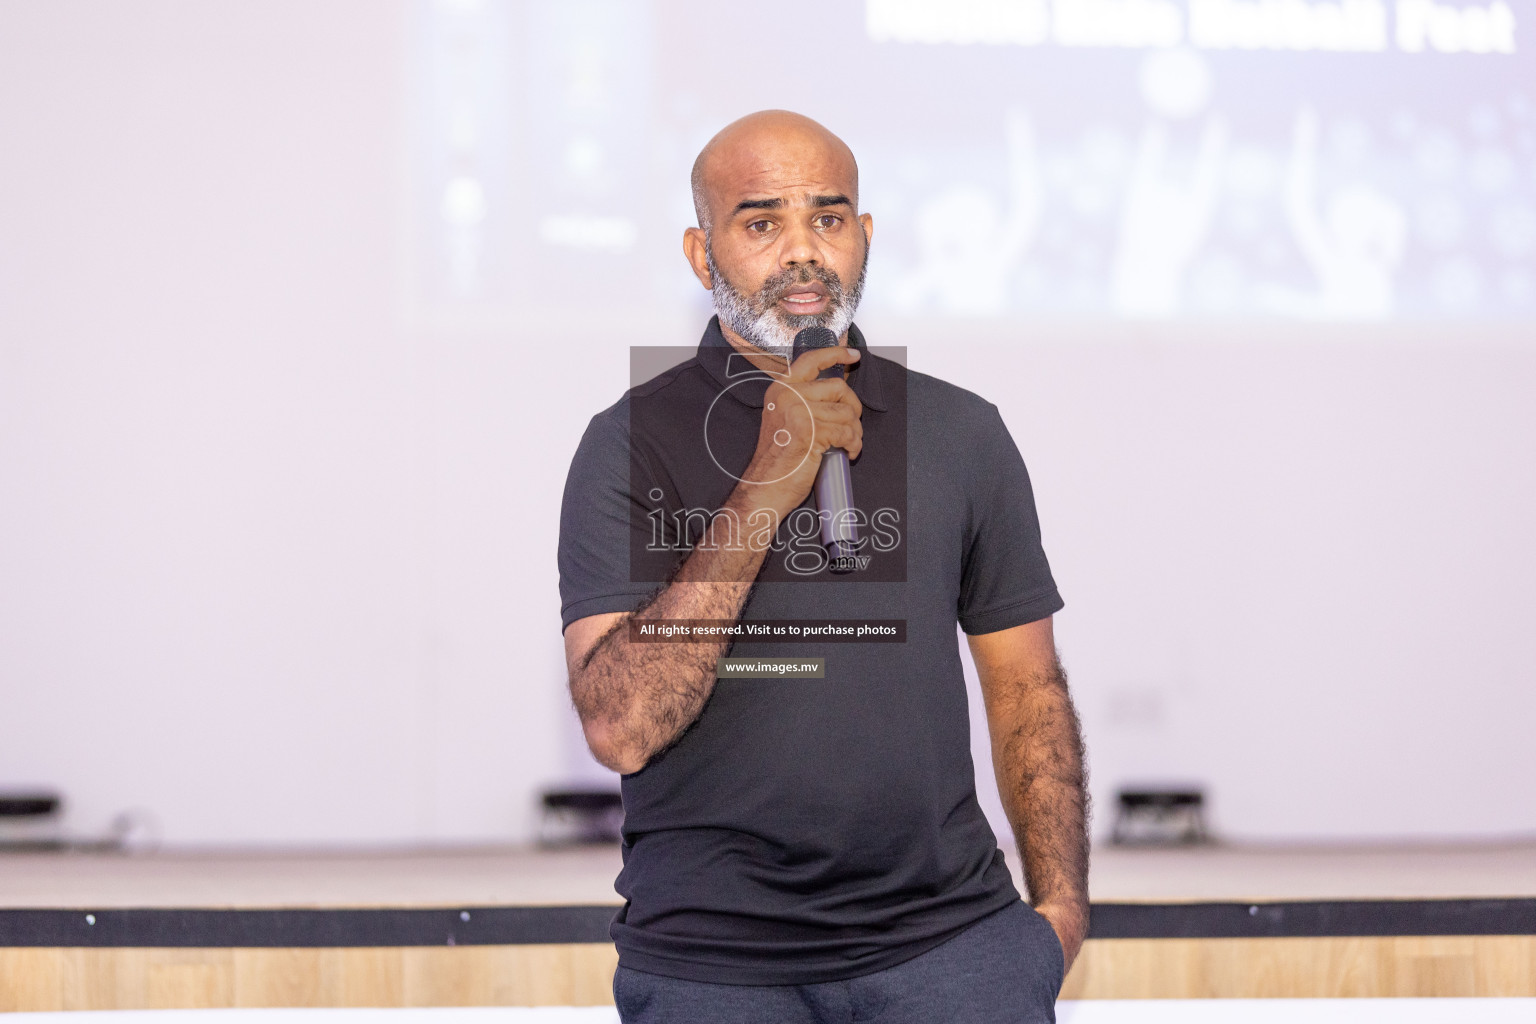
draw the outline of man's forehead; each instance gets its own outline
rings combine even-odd
[[[841,193],[853,198],[857,188],[857,170],[851,154],[838,138],[827,133],[764,125],[760,130],[742,131],[715,141],[704,168],[706,186],[719,204],[731,208],[744,199],[780,198],[792,202],[814,202],[815,197]]]
[[[801,208],[820,208],[844,205],[856,205],[856,187],[849,179],[835,180],[829,178],[764,174],[751,176],[727,188],[714,189],[714,205],[720,214],[728,216],[755,210]]]
[[[853,201],[854,183],[846,176],[840,178],[797,176],[782,176],[765,174],[752,176],[717,192],[719,199],[733,207],[741,203],[752,203],[762,201],[776,201],[789,206],[823,206],[832,205],[828,200],[835,198]]]

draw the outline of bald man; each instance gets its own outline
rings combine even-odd
[[[1029,476],[995,405],[870,350],[854,322],[874,228],[870,214],[858,212],[858,168],[849,147],[814,120],[771,110],[729,124],[698,155],[692,181],[698,224],[684,231],[684,256],[717,308],[693,357],[641,384],[592,420],[571,465],[562,509],[560,552],[562,615],[571,694],[593,756],[622,775],[625,814],[614,996],[624,1022],[1045,1021],[1088,928],[1086,798],[1080,730],[1052,639],[1052,615],[1063,606],[1042,547]],[[976,797],[957,623],[966,635],[980,677],[1000,792],[1021,854],[1030,903],[1022,902]],[[853,571],[836,573],[820,545],[814,480],[832,447],[848,453],[861,543]],[[826,327],[839,343],[790,358],[798,331]]]

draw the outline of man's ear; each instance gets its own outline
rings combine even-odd
[[[866,238],[866,246],[872,241],[873,227],[873,223],[872,216],[867,213],[859,215],[858,219]]]
[[[705,289],[712,290],[713,283],[708,264],[706,235],[702,228],[690,227],[685,230],[683,238],[683,251],[696,277]]]

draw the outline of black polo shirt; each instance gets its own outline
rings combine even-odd
[[[869,620],[904,623],[904,642],[814,642],[738,637],[728,656],[821,658],[821,679],[719,679],[700,717],[673,746],[624,780],[624,867],[615,886],[626,901],[611,930],[624,966],[661,975],[732,984],[806,984],[876,972],[924,952],[1018,897],[995,838],[975,799],[965,687],[955,626],[978,635],[1048,617],[1063,606],[1043,552],[1028,472],[995,407],[971,393],[872,353],[855,326],[848,342],[865,351],[849,381],[863,404],[864,450],[850,471],[855,502],[863,514],[869,559],[864,569],[838,576],[817,565],[815,537],[800,537],[788,516],[740,618],[757,623]],[[592,614],[632,610],[653,593],[708,525],[704,512],[722,506],[755,448],[769,377],[743,363],[711,320],[695,356],[641,384],[592,420],[573,461],[564,493],[559,554],[563,625]]]

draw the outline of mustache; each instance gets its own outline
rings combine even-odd
[[[797,268],[787,268],[769,277],[758,290],[757,299],[765,306],[780,299],[797,285],[801,285],[816,281],[825,286],[834,304],[843,301],[843,291],[840,278],[836,272],[824,267],[803,265]]]

